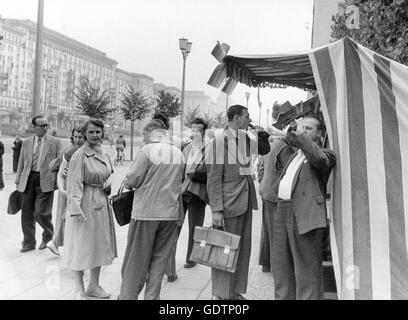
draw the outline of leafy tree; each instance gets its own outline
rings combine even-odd
[[[347,36],[355,40],[364,46],[389,58],[406,65],[408,64],[408,8],[406,0],[392,0],[376,1],[372,0],[360,1],[345,0],[344,7],[355,4],[359,7],[360,15],[360,29],[347,29],[346,24],[347,15],[344,12],[332,17],[333,23],[331,37],[336,40]]]
[[[83,79],[81,86],[77,87],[73,93],[77,101],[75,108],[78,112],[87,116],[105,121],[113,111],[110,106],[111,98],[107,90],[101,91],[100,87],[96,86],[92,86],[88,79]]]
[[[280,110],[280,106],[277,101],[275,101],[273,106],[272,109],[272,119],[276,121],[278,117]]]
[[[198,106],[192,109],[187,109],[184,116],[184,121],[187,126],[190,127],[192,123],[195,118],[199,117],[200,113],[199,108],[200,107],[198,104]]]
[[[157,103],[157,105],[154,110],[156,112],[154,113],[161,112],[167,115],[170,119],[179,115],[181,110],[181,105],[179,101],[179,98],[163,90],[161,90],[160,92],[159,90],[159,95],[156,99]]]
[[[121,102],[121,111],[125,120],[131,122],[131,161],[133,161],[133,153],[134,131],[134,124],[136,120],[140,120],[144,119],[147,113],[150,109],[149,99],[143,95],[141,91],[136,91],[134,87],[129,84],[126,93],[121,93],[122,97]]]
[[[227,124],[227,120],[226,117],[225,112],[219,112],[221,113],[217,113],[213,120],[213,127],[216,128],[225,128]]]
[[[214,120],[213,116],[208,113],[203,113],[203,120],[207,123],[209,128],[213,126],[213,122]]]

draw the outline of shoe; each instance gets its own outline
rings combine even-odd
[[[270,272],[270,266],[262,266],[262,272],[266,273],[269,272]]]
[[[170,282],[175,282],[178,278],[178,276],[176,275],[172,276],[168,276],[167,281]]]
[[[212,296],[212,299],[210,300],[222,300],[224,299],[218,296],[214,296],[216,295]]]
[[[40,245],[38,249],[40,250],[44,250],[46,247],[46,242],[43,241]]]
[[[236,294],[235,298],[232,300],[249,300],[241,294]]]
[[[74,295],[73,300],[87,300],[84,292],[75,292]]]
[[[35,246],[23,246],[20,250],[21,253],[23,253],[33,250],[35,250]]]
[[[50,241],[46,244],[46,247],[54,254],[58,256],[60,256],[60,254],[58,248],[54,243],[52,240]]]
[[[89,297],[93,297],[101,299],[105,299],[110,297],[111,296],[108,292],[107,294],[102,287],[98,286],[96,289],[91,291],[87,290],[85,293],[85,295]]]
[[[196,266],[197,264],[196,262],[188,261],[184,264],[184,268],[192,268]]]

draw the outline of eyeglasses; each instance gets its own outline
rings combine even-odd
[[[36,125],[39,127],[43,128],[47,128],[48,126],[48,124],[44,124],[42,125]]]

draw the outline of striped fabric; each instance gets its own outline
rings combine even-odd
[[[344,299],[408,299],[408,258],[407,249],[408,215],[408,102],[408,67],[381,56],[354,42],[349,37],[324,47],[316,49],[309,55],[328,132],[329,140],[337,159],[333,174],[331,212],[332,210],[331,233],[332,248],[339,298]]]

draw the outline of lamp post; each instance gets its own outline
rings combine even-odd
[[[184,38],[184,37],[179,39],[179,47],[182,53],[183,59],[183,71],[182,82],[181,103],[181,113],[180,117],[181,127],[180,138],[182,138],[182,136],[184,125],[184,105],[185,85],[185,78],[186,60],[188,55],[191,51],[192,43],[188,41],[188,39]]]
[[[248,102],[250,97],[250,93],[249,92],[245,92],[246,102],[246,108],[248,108]]]

